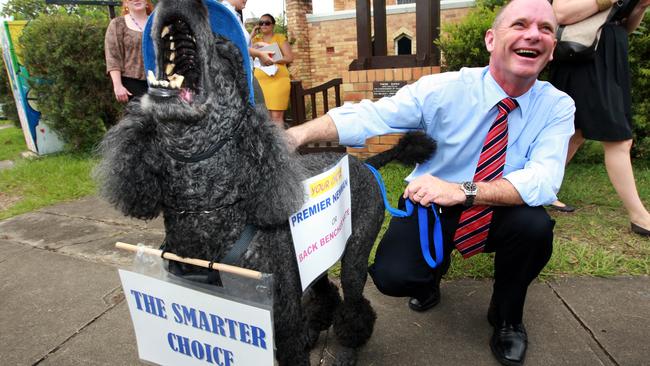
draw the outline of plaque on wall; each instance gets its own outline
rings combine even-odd
[[[378,99],[378,98],[387,97],[393,96],[398,90],[407,84],[406,81],[373,81],[373,98]]]

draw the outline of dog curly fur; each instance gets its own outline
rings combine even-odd
[[[303,180],[327,169],[341,158],[340,154],[315,154],[300,156],[288,150],[283,134],[269,119],[263,106],[252,107],[248,102],[248,92],[240,51],[228,40],[211,32],[205,7],[198,1],[159,1],[151,34],[160,34],[162,26],[171,18],[184,20],[191,28],[196,40],[200,73],[198,93],[190,104],[176,97],[162,98],[148,94],[128,104],[122,120],[107,133],[100,147],[101,161],[96,171],[103,196],[124,214],[141,219],[151,219],[163,213],[166,236],[163,248],[180,256],[199,258],[219,262],[231,248],[247,224],[255,225],[258,230],[247,250],[235,265],[273,274],[276,357],[280,365],[294,366],[309,365],[309,348],[314,345],[320,332],[332,326],[343,351],[337,358],[338,365],[356,364],[356,352],[371,336],[376,315],[362,293],[367,277],[367,260],[385,215],[381,195],[374,177],[359,160],[350,157],[350,185],[352,200],[352,233],[341,261],[342,299],[337,287],[325,276],[316,281],[304,299],[287,218],[301,207],[304,201]],[[205,152],[225,140],[224,145],[213,155],[197,162],[185,162],[171,156],[191,157]],[[396,156],[394,150],[373,158],[377,168]],[[430,147],[414,154],[422,159],[432,152]],[[176,272],[185,273],[192,269],[176,265]],[[153,37],[156,47],[160,47],[160,37]],[[411,141],[401,146],[422,145]]]

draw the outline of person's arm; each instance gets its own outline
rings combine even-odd
[[[338,131],[334,122],[329,115],[326,114],[322,116],[310,121],[286,130],[289,146],[291,149],[295,149],[300,146],[313,142],[322,141],[338,141]]]
[[[128,102],[128,97],[132,94],[122,85],[121,77],[124,67],[124,61],[123,57],[124,49],[122,42],[123,41],[118,35],[118,18],[111,20],[105,35],[105,57],[107,72],[110,76],[113,86],[115,96],[118,101],[123,103]]]
[[[260,26],[259,25],[255,25],[252,29],[250,33],[250,37],[251,39],[255,38],[255,37],[259,31],[260,30]]]
[[[564,176],[569,139],[574,133],[574,124],[575,104],[571,98],[566,95],[549,107],[549,112],[548,120],[540,132],[531,143],[526,154],[526,160],[522,162],[512,161],[508,163],[516,165],[522,164],[522,168],[511,172],[503,177],[511,183],[519,193],[523,201],[530,206],[538,206],[548,204],[556,200]]]
[[[269,66],[273,64],[274,63],[272,57],[274,53],[273,51],[264,51],[250,47],[249,48],[249,52],[251,56],[255,58],[255,57],[260,59],[260,63],[264,66]]]
[[[403,197],[419,203],[424,206],[428,206],[432,203],[445,207],[463,204],[467,198],[461,188],[459,183],[448,182],[428,174],[425,174],[411,181],[407,186],[403,194]],[[520,205],[524,202],[516,188],[507,179],[499,179],[491,182],[476,182],[477,188],[477,194],[474,200],[474,205],[486,205],[497,206]]]
[[[569,138],[574,134],[573,120],[576,106],[568,96],[564,95],[549,106],[548,116],[543,116],[544,120],[532,120],[527,123],[545,123],[540,132],[531,142],[525,157],[521,157],[519,161],[511,157],[514,161],[507,160],[506,163],[520,168],[509,173],[502,178],[491,182],[477,182],[477,195],[474,203],[496,206],[526,204],[530,206],[538,206],[550,203],[557,199],[557,193],[563,180]],[[442,206],[450,206],[465,203],[465,196],[458,182],[448,182],[429,175],[424,175],[412,180],[406,188],[403,196],[425,205],[430,205],[432,202]]]
[[[616,0],[554,0],[552,5],[557,19],[560,25],[567,25],[576,23],[589,17],[597,13],[599,9],[598,1],[609,1],[612,5],[618,1]]]
[[[645,12],[650,5],[650,0],[641,0],[634,9],[629,16],[624,22],[627,31],[630,33],[634,32],[639,25],[643,21]]]
[[[433,111],[435,103],[428,98],[431,94],[431,85],[441,86],[428,76],[415,83],[402,88],[393,96],[389,98],[383,98],[375,102],[364,100],[356,104],[346,105],[330,110],[327,114],[307,123],[286,130],[290,143],[294,148],[311,142],[338,140],[340,144],[348,146],[364,146],[366,138],[388,133],[401,133],[414,130],[425,130],[421,105],[429,105]]]

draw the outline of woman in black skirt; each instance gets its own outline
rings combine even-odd
[[[552,62],[550,80],[553,85],[570,95],[574,99],[576,106],[575,124],[576,132],[570,141],[567,164],[586,139],[601,141],[604,147],[605,164],[610,180],[628,212],[633,232],[645,236],[650,236],[650,214],[646,209],[638,195],[632,169],[630,154],[632,143],[632,130],[630,74],[628,62],[628,34],[636,29],[643,19],[646,8],[650,5],[650,0],[626,0],[615,19],[603,27],[594,60],[578,62]],[[612,7],[618,1],[614,0],[554,0],[553,5],[559,24],[565,25],[576,23],[598,12]],[[573,211],[570,207],[557,200],[551,207],[561,211]]]

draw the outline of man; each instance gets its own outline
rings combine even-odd
[[[378,248],[375,261],[370,271],[378,290],[390,296],[410,296],[409,307],[416,311],[425,311],[440,301],[439,282],[449,265],[449,254],[455,246],[465,258],[480,252],[495,252],[495,281],[487,318],[495,329],[490,343],[494,356],[504,365],[519,365],[523,363],[527,344],[527,335],[521,319],[527,288],[551,257],[554,224],[542,206],[554,201],[562,180],[568,141],[573,132],[574,103],[570,98],[547,83],[535,80],[539,73],[552,58],[557,24],[551,5],[545,0],[514,0],[502,9],[485,36],[485,43],[490,55],[489,67],[427,76],[401,89],[395,96],[372,103],[368,101],[331,110],[328,114],[303,125],[288,130],[289,140],[297,146],[312,141],[338,139],[345,145],[362,145],[368,136],[417,129],[425,130],[438,144],[437,152],[430,160],[417,166],[407,178],[408,184],[402,198],[427,206],[433,203],[440,208],[445,251],[444,263],[434,271],[427,265],[420,250],[417,217],[393,219]]]

